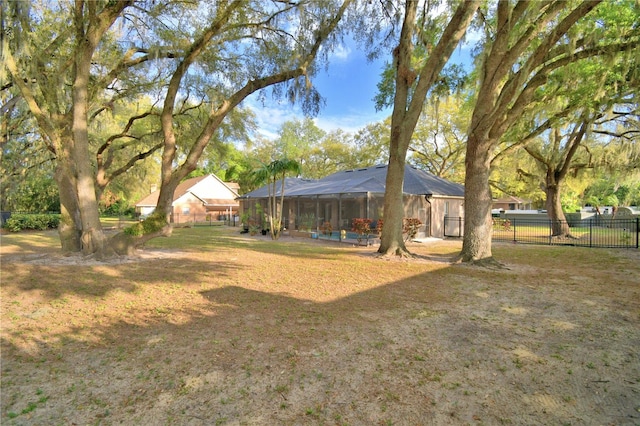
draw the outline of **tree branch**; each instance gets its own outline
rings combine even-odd
[[[137,162],[143,160],[162,148],[163,144],[164,143],[160,142],[148,150],[130,158],[128,162],[108,175],[103,170],[103,173],[99,174],[96,180],[97,184],[101,191],[111,182],[116,178],[121,175],[122,175],[132,168]]]
[[[219,107],[212,112],[205,126],[190,150],[185,161],[179,169],[179,175],[182,179],[197,165],[197,161],[210,139],[214,131],[220,124],[226,115],[243,100],[251,94],[263,88],[287,81],[306,74],[309,67],[315,58],[321,46],[337,26],[353,0],[344,0],[336,14],[325,26],[318,30],[315,41],[307,53],[302,59],[297,67],[267,76],[248,81],[245,85],[221,103]]]

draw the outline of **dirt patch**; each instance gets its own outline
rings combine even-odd
[[[62,258],[47,246],[18,250],[9,237],[3,237],[1,254],[2,396],[1,424],[131,424],[228,425],[321,424],[375,425],[542,424],[602,424],[631,425],[640,423],[640,258],[638,251],[506,245],[495,245],[494,254],[509,269],[491,270],[450,263],[460,249],[458,241],[411,243],[409,249],[419,256],[417,261],[388,261],[375,258],[376,248],[289,238],[273,243],[268,238],[237,235],[237,229],[182,229],[182,246],[170,248],[166,240],[141,252],[139,257],[107,262]]]

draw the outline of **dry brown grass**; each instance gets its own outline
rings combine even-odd
[[[99,263],[58,256],[55,232],[3,235],[1,251],[2,399],[1,424],[89,424],[192,425],[232,424],[268,425],[283,424],[398,425],[485,424],[640,424],[640,257],[638,251],[506,245],[495,245],[494,255],[510,269],[496,271],[451,264],[461,245],[456,241],[409,245],[417,260],[395,261],[376,259],[375,248],[288,238],[278,241],[241,235],[231,227],[176,229],[174,238],[154,240],[139,258]]]

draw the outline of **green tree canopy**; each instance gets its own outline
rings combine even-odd
[[[460,183],[464,182],[464,156],[467,130],[470,113],[463,98],[459,96],[451,96],[440,98],[434,96],[432,100],[426,103],[415,129],[409,149],[411,154],[408,160],[412,164],[437,176]]]
[[[225,119],[249,95],[271,86],[274,94],[300,103],[305,112],[315,113],[322,100],[311,83],[319,62],[324,62],[339,39],[334,34],[349,30],[341,21],[350,7],[355,7],[350,18],[355,23],[366,5],[360,5],[351,0],[306,0],[300,3],[233,0],[213,3],[124,1],[114,2],[103,0],[77,2],[3,2],[3,26],[11,36],[3,39],[2,87],[21,99],[37,122],[40,135],[56,158],[55,176],[59,187],[63,218],[60,231],[63,250],[107,255],[111,249],[123,250],[122,240],[109,243],[103,234],[98,215],[98,195],[103,188],[99,168],[109,157],[108,150],[138,140],[130,134],[138,121],[149,119],[157,124],[146,127],[158,136],[157,143],[146,149],[139,146],[126,164],[148,157],[157,149],[161,150],[161,187],[157,212],[167,217],[176,185],[198,166],[201,156]],[[115,138],[100,141],[94,151],[89,131],[99,117],[119,106],[145,97],[150,99],[151,109],[135,111]],[[190,121],[199,105],[204,106],[209,113]],[[164,226],[159,233],[170,234],[170,227]]]
[[[622,54],[637,54],[639,30],[636,25],[618,24],[606,19],[611,16],[611,9],[597,1],[573,2],[562,1],[540,2],[518,2],[498,1],[494,9],[491,3],[483,9],[485,36],[477,57],[477,81],[475,105],[467,138],[465,185],[465,218],[464,241],[461,256],[464,261],[477,262],[492,262],[491,247],[491,214],[492,196],[489,184],[491,162],[505,134],[533,109],[542,104],[547,103],[556,96],[553,90],[545,90],[573,64],[597,58],[614,58]],[[630,2],[616,2],[615,8],[623,7],[633,14],[637,14],[637,7]],[[538,119],[539,123],[554,119],[550,116]]]

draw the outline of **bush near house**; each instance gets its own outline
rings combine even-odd
[[[403,229],[403,234],[407,234],[406,235],[405,241],[415,238],[416,235],[422,223],[419,218],[404,218]]]
[[[60,220],[60,214],[14,214],[4,223],[4,228],[12,232],[18,232],[24,230],[41,230],[54,229],[58,227]]]
[[[326,221],[321,225],[320,229],[323,235],[327,235],[331,236],[333,232],[333,227],[331,223],[327,221]]]
[[[369,239],[368,238],[372,231],[370,227],[372,220],[367,218],[354,218],[352,222],[352,231],[356,233],[359,244],[363,238]]]
[[[419,229],[423,224],[420,219],[416,218],[404,218],[403,223],[403,232],[406,236],[405,241],[410,239],[414,239]],[[381,235],[383,228],[383,219],[378,219],[374,229],[377,234]],[[355,220],[361,221],[363,219],[355,219],[354,222],[354,229],[355,227]],[[369,220],[369,225],[371,222]]]

